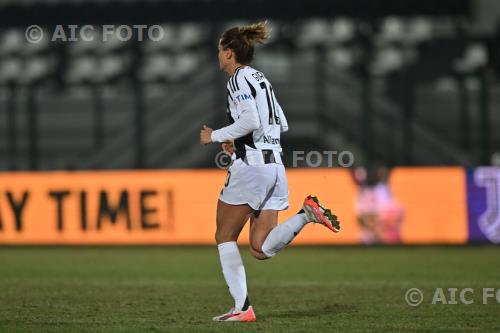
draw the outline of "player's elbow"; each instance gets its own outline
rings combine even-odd
[[[260,125],[260,123],[259,122],[255,123],[249,124],[248,130],[249,128],[249,133],[250,133],[258,129],[259,129]]]
[[[260,125],[260,120],[259,118],[256,114],[249,118],[248,127],[249,127],[251,131],[255,131],[255,130],[259,129]]]
[[[252,132],[256,130],[260,127],[260,119],[257,111],[255,110],[245,110],[242,115],[241,119],[241,123],[244,127],[247,133],[247,134]]]

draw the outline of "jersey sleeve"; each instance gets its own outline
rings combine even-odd
[[[252,112],[248,110],[244,110],[240,115],[235,121],[234,123],[230,125],[217,130],[213,131],[211,135],[212,142],[223,142],[237,139],[242,137],[252,132],[260,127],[260,120],[256,112]]]
[[[288,130],[288,123],[283,111],[280,104],[276,102],[277,109],[279,113],[280,123],[280,132],[287,132]]]
[[[245,111],[250,111],[258,113],[257,108],[256,99],[256,93],[255,89],[250,82],[240,70],[235,76],[231,78],[229,82],[233,89],[232,94],[233,100],[234,100],[237,112],[238,113]]]
[[[235,104],[236,112],[236,118],[233,124],[212,132],[212,142],[222,142],[230,140],[234,140],[244,136],[252,132],[260,127],[260,121],[255,100],[256,93],[250,82],[245,78],[244,73],[239,72],[228,81],[228,88],[231,97]]]

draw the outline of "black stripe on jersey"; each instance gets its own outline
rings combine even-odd
[[[236,85],[235,82],[235,78],[233,75],[230,80],[235,92],[238,90]]]
[[[231,85],[233,92],[233,93],[239,90],[240,89],[239,86],[237,79],[237,76],[239,72],[243,66],[241,66],[236,69],[234,75],[230,77],[229,82],[230,86]]]
[[[227,105],[227,109],[226,111],[230,119],[231,120],[233,119],[230,116],[230,104],[229,99],[231,99],[231,101],[233,101],[233,97],[232,99],[229,89],[225,89],[227,90],[227,95],[229,98],[226,98]]]
[[[228,85],[228,86],[232,93],[234,93],[234,90],[231,83],[232,83],[231,80],[229,80]]]
[[[233,77],[231,77],[230,80],[229,79],[231,85],[234,90],[233,92],[236,91],[236,87],[235,87],[233,79],[235,78]]]
[[[246,78],[245,76],[245,80],[249,86],[249,87],[251,91],[251,93],[254,99],[256,98],[256,91],[252,84],[246,79]]]
[[[276,109],[275,101],[276,99],[272,86],[270,86],[270,95],[271,93],[270,99],[271,97],[274,112],[273,115],[274,113],[275,122],[276,124],[280,124],[280,120],[279,115]]]
[[[266,93],[266,97],[269,113],[269,125],[272,125],[274,120],[273,119],[274,110],[272,105],[271,102],[270,98],[265,82],[261,82],[260,84],[262,89],[265,89]],[[272,100],[272,95],[271,98]]]
[[[233,82],[235,83],[237,90],[240,90],[239,83],[238,85],[237,77],[239,73],[239,72],[241,69],[241,67],[239,67],[236,71],[233,77]]]

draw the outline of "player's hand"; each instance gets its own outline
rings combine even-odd
[[[222,148],[225,153],[231,156],[233,154],[234,150],[234,143],[231,141],[227,141],[222,144]]]
[[[200,132],[200,143],[204,145],[206,145],[212,143],[211,134],[213,130],[205,125],[203,125],[203,127],[201,131]]]

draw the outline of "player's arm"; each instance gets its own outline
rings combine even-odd
[[[256,109],[246,109],[241,112],[240,118],[236,119],[234,123],[230,125],[214,131],[211,134],[211,138],[212,142],[223,142],[237,139],[246,135],[252,132],[260,127],[260,120],[257,113]]]
[[[231,141],[237,139],[246,135],[252,132],[260,127],[260,120],[256,110],[244,110],[239,117],[234,123],[230,125],[214,131],[210,128],[204,125],[200,133],[200,141],[202,144],[206,144],[214,142],[222,142]]]

